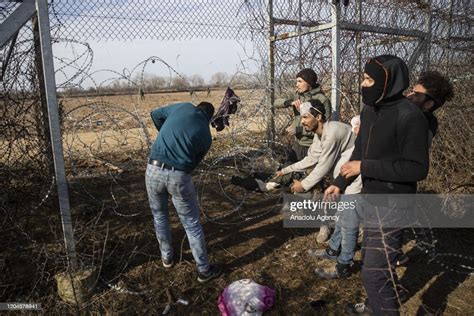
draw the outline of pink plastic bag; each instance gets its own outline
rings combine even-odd
[[[260,315],[265,311],[269,310],[273,306],[275,299],[275,291],[267,286],[263,286],[249,279],[243,279],[232,283],[227,287],[224,290],[219,296],[218,301],[218,307],[222,316],[253,315]]]

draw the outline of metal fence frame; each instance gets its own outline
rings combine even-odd
[[[1,25],[3,32],[0,33],[0,47],[3,47],[11,38],[16,36],[21,28],[35,15],[37,18],[39,33],[39,40],[41,48],[41,72],[43,73],[41,95],[46,101],[50,140],[52,149],[52,156],[54,164],[54,177],[56,184],[58,193],[59,207],[64,235],[65,246],[67,259],[71,269],[76,270],[78,266],[70,206],[67,180],[66,175],[57,101],[55,76],[49,18],[48,5],[47,0],[24,0],[16,9]]]
[[[275,18],[274,13],[274,0],[266,0],[266,28],[253,28],[259,32],[265,32],[267,65],[266,70],[266,83],[267,101],[271,114],[268,118],[267,139],[275,140],[275,123],[273,110],[271,106],[275,99],[275,59],[276,43],[298,37],[299,45],[299,55],[302,55],[302,38],[308,34],[331,30],[331,98],[334,114],[333,119],[338,120],[340,116],[341,86],[341,46],[341,31],[355,31],[357,36],[364,32],[404,36],[415,38],[418,42],[408,61],[408,65],[411,69],[418,59],[423,58],[423,68],[428,69],[433,37],[432,29],[433,19],[433,11],[429,9],[429,18],[425,26],[425,30],[407,29],[376,26],[360,23],[348,22],[341,20],[341,4],[330,3],[331,21],[326,23],[320,23],[303,21],[301,13],[302,0],[298,0],[298,20]],[[77,266],[75,247],[66,176],[65,177],[64,156],[61,140],[52,51],[48,7],[48,0],[11,0],[7,2],[21,3],[1,24],[2,30],[0,34],[0,47],[3,47],[11,38],[13,47],[15,37],[22,26],[29,21],[32,16],[37,15],[38,19],[44,82],[44,88],[41,92],[46,100],[51,145],[55,171],[55,179],[58,190],[59,200],[59,206],[62,218],[65,242],[70,266],[74,268]],[[279,25],[297,26],[297,31],[277,35],[274,28]],[[448,40],[472,41],[472,38],[451,38],[451,23],[447,35]],[[449,15],[448,21],[452,22],[454,0],[450,0]],[[356,0],[358,14],[362,13],[363,0]],[[361,58],[357,58],[359,73],[361,68]],[[360,36],[355,39],[360,41]],[[4,57],[8,60],[8,55]]]
[[[271,106],[275,99],[274,82],[275,84],[275,69],[274,65],[275,43],[278,41],[283,41],[291,38],[298,37],[300,46],[299,51],[301,57],[301,38],[306,35],[331,29],[332,70],[331,75],[331,102],[333,109],[333,120],[339,120],[341,95],[340,90],[340,58],[341,54],[340,45],[340,34],[341,30],[376,33],[414,37],[418,39],[418,47],[413,53],[408,63],[408,67],[411,69],[418,58],[423,54],[424,62],[424,69],[429,68],[429,54],[431,35],[431,18],[426,30],[422,31],[414,29],[406,29],[375,26],[359,23],[353,23],[341,21],[340,13],[341,11],[341,4],[331,3],[331,22],[322,24],[310,23],[301,20],[301,0],[299,2],[299,20],[290,20],[275,18],[273,15],[273,6],[274,0],[268,0],[268,17],[269,21],[268,44],[268,86],[271,87],[269,91],[269,105]],[[275,25],[298,25],[298,31],[275,35],[274,30]],[[269,126],[270,131],[269,135],[274,135],[275,122],[270,119]],[[362,0],[357,0],[357,8],[360,13],[362,6]],[[310,27],[303,32],[301,28],[304,25]]]

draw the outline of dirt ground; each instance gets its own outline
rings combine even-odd
[[[249,217],[256,214],[257,218],[232,225],[218,225],[202,217],[211,260],[224,265],[223,277],[202,285],[197,282],[194,263],[182,228],[172,207],[170,208],[176,265],[168,271],[162,267],[150,212],[146,201],[143,165],[135,170],[114,176],[114,186],[105,178],[82,178],[71,182],[71,202],[75,223],[79,257],[83,265],[93,265],[101,271],[91,301],[79,309],[60,300],[57,295],[53,275],[58,272],[55,265],[47,264],[41,269],[27,260],[28,256],[49,257],[62,256],[60,242],[61,230],[58,215],[51,209],[52,205],[41,207],[43,226],[37,222],[29,232],[30,238],[35,241],[36,247],[32,247],[28,240],[18,240],[17,259],[15,264],[7,260],[4,265],[3,287],[12,291],[4,291],[2,301],[20,301],[29,295],[29,301],[41,302],[46,314],[94,313],[111,315],[160,314],[168,303],[167,289],[176,297],[190,301],[189,306],[173,305],[169,315],[218,315],[217,299],[222,290],[232,282],[241,279],[251,279],[276,290],[276,304],[267,315],[310,315],[317,314],[342,315],[345,303],[362,301],[365,296],[358,270],[346,280],[320,280],[313,273],[314,268],[328,264],[306,255],[307,249],[324,246],[316,244],[316,229],[284,229],[277,195],[244,192],[238,188],[226,188],[236,197],[243,194],[249,195],[239,214]],[[430,262],[427,256],[414,248],[411,234],[406,234],[405,249],[413,261],[406,267],[398,269],[402,284],[408,291],[408,300],[404,307],[405,314],[471,314],[474,307],[474,282],[472,277],[456,268],[463,264],[473,264],[453,256]],[[437,240],[436,252],[472,256],[474,229],[453,230],[433,230]],[[215,183],[215,188],[206,188],[200,201],[210,208],[202,211],[215,219],[227,206]],[[326,309],[315,312],[309,305],[310,300],[324,299],[327,303]],[[202,179],[197,173],[194,178],[198,188]],[[100,203],[87,198],[87,191]]]
[[[222,277],[203,285],[197,282],[194,262],[183,229],[171,204],[170,209],[176,266],[169,270],[163,269],[146,195],[144,180],[146,151],[140,142],[124,144],[110,141],[107,160],[114,164],[101,163],[95,155],[91,161],[88,152],[95,153],[91,148],[100,133],[101,140],[107,138],[107,134],[81,130],[83,148],[66,148],[67,155],[74,151],[76,156],[67,157],[71,205],[79,261],[82,267],[95,267],[100,274],[89,302],[79,307],[61,301],[58,295],[54,275],[62,271],[66,264],[59,213],[54,193],[38,206],[46,188],[39,192],[25,188],[23,192],[2,201],[1,209],[5,210],[0,235],[1,261],[0,302],[42,302],[43,314],[160,315],[168,303],[167,290],[175,297],[190,301],[188,306],[173,304],[169,315],[218,315],[217,297],[234,280],[251,279],[276,291],[275,305],[266,315],[343,315],[345,303],[364,301],[365,294],[357,267],[350,278],[342,280],[321,280],[315,274],[313,269],[329,264],[309,257],[307,249],[325,247],[316,243],[317,229],[291,229],[283,227],[281,209],[281,194],[250,193],[229,183],[232,172],[219,169],[219,176],[204,176],[199,170],[193,175],[202,208],[201,215],[211,261],[222,264],[224,273]],[[468,315],[474,311],[474,279],[470,274],[473,270],[474,229],[435,229],[429,240],[415,241],[412,233],[405,234],[404,249],[411,259],[408,265],[397,270],[402,284],[407,293],[407,300],[402,307],[405,315],[423,314]],[[138,115],[148,118],[149,111],[157,106],[173,102],[193,100],[189,93],[145,95],[145,100],[138,100],[137,96],[109,96],[106,101],[133,111],[135,104],[139,103]],[[208,163],[227,149],[226,136],[216,136]],[[101,104],[105,99],[78,98],[64,102],[66,112],[86,102]],[[328,303],[324,309],[316,311],[308,303],[313,300],[323,300]],[[212,91],[210,101],[217,106],[223,95],[223,91]],[[432,245],[437,257],[430,256],[418,249],[425,244]],[[206,100],[206,92],[197,92],[197,101]],[[25,196],[34,201],[35,208],[28,206]],[[247,143],[256,147],[255,139],[248,139]],[[65,134],[65,145],[73,136]],[[259,131],[258,121],[254,121],[255,131]],[[71,166],[68,159],[72,159],[76,162]]]

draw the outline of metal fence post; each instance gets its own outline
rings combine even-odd
[[[433,13],[433,9],[431,5],[430,6],[428,10],[429,10],[429,16],[427,20],[426,27],[426,31],[427,35],[426,40],[426,45],[423,58],[424,61],[423,70],[428,70],[430,65],[430,59],[432,40],[432,29]]]
[[[447,45],[447,49],[448,51],[446,55],[446,59],[445,72],[448,73],[449,71],[451,56],[451,44],[452,32],[452,28],[453,12],[454,0],[449,0],[449,15],[448,24]]]
[[[66,249],[66,253],[70,267],[75,271],[78,267],[70,208],[68,190],[65,169],[62,143],[56,94],[56,87],[50,30],[47,0],[36,0],[36,5],[38,20],[43,70],[50,131],[52,149],[54,162],[55,174],[58,196]]]
[[[331,96],[331,100],[332,108],[333,112],[332,117],[333,120],[339,120],[340,116],[340,53],[340,28],[339,24],[340,16],[340,5],[331,4],[331,20],[333,25],[331,31],[331,40],[332,60],[331,83],[332,81]]]
[[[299,32],[298,41],[298,50],[299,64],[300,68],[303,68],[304,64],[303,57],[303,52],[302,45],[303,47],[302,40],[302,1],[300,0],[298,2],[298,34]]]
[[[268,54],[268,62],[267,81],[268,91],[267,89],[268,99],[268,104],[270,111],[270,116],[268,120],[267,133],[267,139],[274,141],[275,139],[275,120],[274,122],[275,111],[273,105],[275,98],[275,78],[274,51],[275,47],[274,30],[273,7],[273,0],[268,0],[268,13],[269,23],[268,46],[269,49]]]
[[[359,91],[357,101],[358,99],[359,110],[362,111],[362,99],[360,91],[362,79],[362,32],[358,31],[356,31],[356,43],[357,65],[357,91]],[[356,12],[357,20],[359,24],[362,24],[362,0],[357,0],[356,5]]]

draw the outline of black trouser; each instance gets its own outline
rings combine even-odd
[[[362,247],[362,258],[363,262],[362,273],[362,282],[367,293],[368,297],[368,305],[373,311],[375,315],[399,315],[400,300],[397,291],[398,278],[395,271],[395,267],[397,258],[402,245],[403,229],[397,225],[397,220],[406,214],[407,210],[403,210],[383,207],[364,206],[364,239]]]

